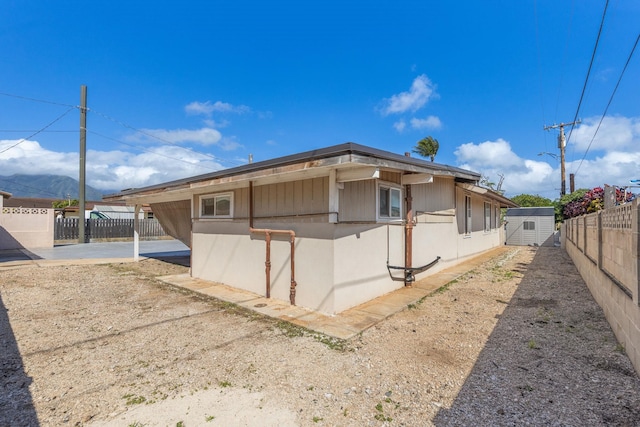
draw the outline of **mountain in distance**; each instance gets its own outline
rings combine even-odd
[[[33,175],[15,174],[8,176],[0,176],[0,191],[11,193],[13,197],[52,198],[63,200],[68,198],[75,199],[79,199],[79,184],[78,180],[66,176],[58,175]],[[85,191],[85,200],[100,201],[103,195],[116,193],[117,191],[105,190],[99,190],[87,185]]]

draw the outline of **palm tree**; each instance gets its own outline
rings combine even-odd
[[[433,162],[437,153],[439,148],[439,144],[437,140],[431,136],[428,136],[418,141],[416,146],[414,147],[413,152],[418,154],[424,157],[430,157],[431,161]]]

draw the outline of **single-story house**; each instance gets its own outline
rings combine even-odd
[[[545,246],[554,246],[555,216],[555,212],[554,207],[523,207],[519,208],[510,208],[506,210],[505,220],[506,224],[506,245],[512,245]]]
[[[191,276],[222,283],[329,314],[337,313],[392,291],[472,256],[504,244],[504,231],[500,223],[500,209],[517,205],[497,192],[478,186],[480,174],[466,170],[350,143],[333,146],[138,189],[130,189],[105,197],[106,200],[122,200],[137,208],[148,203],[166,232],[191,247]]]

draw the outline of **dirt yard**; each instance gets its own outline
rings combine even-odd
[[[0,268],[0,426],[412,426],[479,425],[640,426],[640,380],[563,249],[519,247],[475,269],[425,299],[349,341],[338,341],[210,299],[165,286],[153,277],[185,272],[187,267],[156,260],[122,264],[46,267]]]

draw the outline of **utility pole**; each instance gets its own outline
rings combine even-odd
[[[86,243],[85,236],[85,199],[86,177],[86,134],[87,88],[85,85],[81,85],[80,106],[80,126],[79,175],[79,207],[78,214],[79,236],[79,243]]]
[[[570,176],[570,194],[574,192],[575,190],[575,174],[571,173]]]
[[[561,176],[561,188],[560,197],[564,196],[566,193],[566,187],[565,164],[565,151],[566,141],[564,131],[564,126],[570,126],[575,125],[581,123],[581,120],[579,120],[569,123],[565,123],[555,124],[550,126],[546,126],[542,129],[547,130],[558,128],[560,129],[560,133],[558,137],[558,147],[560,150]]]

